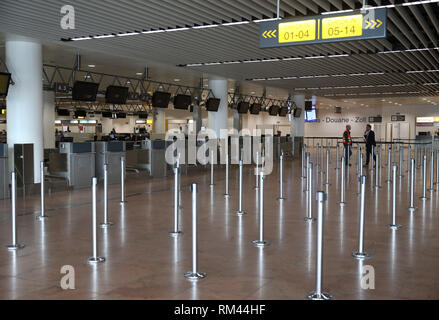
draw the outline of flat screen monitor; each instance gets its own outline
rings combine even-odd
[[[305,101],[305,111],[311,111],[313,108],[313,102],[309,100],[310,101]]]
[[[76,101],[96,101],[96,98],[98,90],[99,84],[97,83],[88,82],[80,81],[76,81],[74,84],[72,91],[72,99]]]
[[[84,110],[76,110],[74,113],[74,118],[78,119],[85,118],[87,114],[88,113]]]
[[[238,113],[243,114],[244,114],[248,113],[249,107],[250,107],[248,102],[244,102],[242,101],[238,103],[238,109],[237,107]]]
[[[139,115],[139,119],[147,119],[148,117],[148,113],[140,113]]]
[[[310,111],[306,111],[306,115],[305,120],[307,122],[317,122],[316,109],[314,108]]]
[[[213,98],[209,98],[206,103],[206,107],[207,111],[210,111],[217,112],[220,104],[220,99]]]
[[[57,109],[57,112],[58,116],[70,116],[70,111],[66,109]]]
[[[300,108],[296,108],[294,111],[294,117],[296,118],[300,118],[302,113],[302,109]]]
[[[170,102],[171,94],[167,92],[155,91],[152,98],[152,106],[156,108],[168,108],[169,102]]]
[[[125,104],[127,100],[128,96],[128,92],[129,88],[128,87],[116,86],[110,86],[108,87],[107,87],[105,99],[106,99],[106,103],[111,104]]]
[[[116,113],[116,118],[126,118],[126,113]]]
[[[279,113],[279,106],[271,106],[269,109],[269,115],[272,116],[277,116]]]
[[[7,96],[10,82],[11,76],[11,74],[9,73],[4,73],[0,72],[0,96]]]
[[[102,117],[107,118],[112,118],[112,112],[108,111],[103,111],[102,113]]]
[[[285,117],[288,113],[288,111],[289,111],[287,107],[284,107],[280,108],[279,112],[279,116],[281,117]]]
[[[179,94],[174,97],[174,109],[176,109],[187,110],[189,107],[192,101],[191,96],[187,95]]]
[[[259,104],[255,103],[251,105],[250,110],[250,114],[257,115],[260,113],[261,109],[261,104]]]

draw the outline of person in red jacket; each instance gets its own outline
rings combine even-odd
[[[345,163],[347,166],[348,162],[351,167],[350,158],[352,154],[352,139],[350,134],[351,130],[351,126],[350,125],[346,125],[346,129],[343,134],[343,143],[344,147]],[[349,163],[348,160],[348,156],[349,158]],[[348,151],[349,149],[349,153]]]

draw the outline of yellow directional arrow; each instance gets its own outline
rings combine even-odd
[[[267,31],[264,31],[262,35],[264,38],[267,38],[266,33],[267,35]]]
[[[366,29],[369,29],[371,25],[371,22],[368,20],[366,20],[366,25],[367,23]]]
[[[378,28],[383,25],[383,22],[381,20],[377,19],[378,20],[366,20],[366,29],[374,29]]]
[[[378,28],[383,25],[383,22],[379,19],[377,19],[378,24],[377,27]]]
[[[275,30],[267,30],[263,32],[262,36],[265,38],[277,38],[276,32],[277,32],[276,28]]]

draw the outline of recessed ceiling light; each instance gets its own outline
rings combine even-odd
[[[181,79],[176,79],[178,78],[174,79],[175,82],[179,82],[180,80]]]
[[[89,64],[88,67],[93,68],[96,66],[93,64]]]
[[[137,72],[136,75],[143,75],[143,73],[141,72]]]

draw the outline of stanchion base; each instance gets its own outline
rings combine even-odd
[[[190,281],[197,281],[206,277],[206,273],[200,272],[192,273],[194,272],[186,272],[184,275],[185,278]]]
[[[403,226],[398,224],[393,225],[395,224],[389,224],[388,227],[393,230],[397,230],[401,228]]]
[[[49,218],[49,216],[45,215],[42,216],[40,215],[36,217],[36,220],[41,221],[45,220]]]
[[[328,293],[324,292],[322,292],[319,294],[315,292],[312,292],[308,294],[307,298],[310,300],[332,300],[333,298],[333,296]]]
[[[169,235],[174,238],[177,238],[183,235],[183,232],[181,231],[173,231],[169,232]]]
[[[423,201],[426,201],[430,199],[427,197],[420,197],[419,199]]]
[[[367,259],[371,257],[367,252],[359,253],[361,252],[353,252],[352,255],[354,258],[361,259]]]
[[[340,206],[340,207],[344,207],[348,204],[345,202],[338,202],[337,204],[341,205]]]
[[[256,240],[252,241],[252,243],[254,246],[262,248],[270,245],[270,242],[265,240]]]
[[[312,222],[316,221],[316,218],[312,217],[305,217],[304,220],[308,222]]]
[[[408,207],[408,210],[412,212],[416,211],[418,208],[416,207]]]
[[[89,257],[87,260],[88,263],[91,264],[95,264],[100,263],[105,261],[105,258],[100,256],[96,257]]]
[[[285,200],[287,198],[282,197],[278,197],[277,200]]]
[[[110,227],[114,224],[112,222],[109,222],[105,223],[101,223],[100,222],[99,227],[105,229]]]
[[[121,205],[127,203],[129,201],[120,201],[120,203]]]
[[[241,216],[246,214],[246,212],[244,211],[238,211],[237,210],[236,215]]]
[[[6,246],[9,251],[15,251],[23,248],[26,246],[22,243],[18,243],[14,245],[13,244]]]
[[[224,195],[225,198],[229,198],[230,196],[230,194],[224,194]]]

